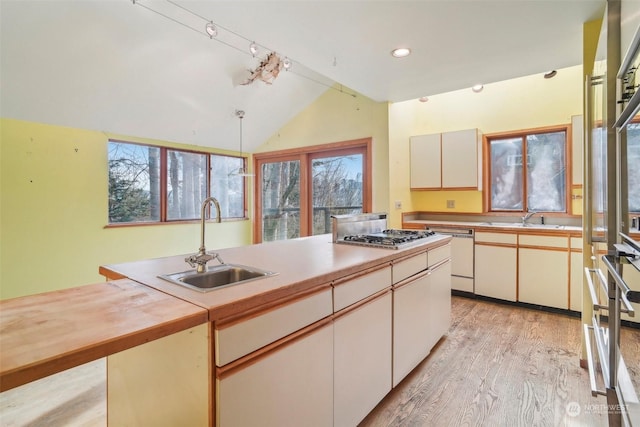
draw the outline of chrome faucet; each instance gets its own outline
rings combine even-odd
[[[209,203],[213,203],[216,209],[217,223],[221,223],[221,211],[219,203],[214,197],[208,197],[203,201],[201,211],[201,244],[198,253],[185,258],[185,260],[191,267],[195,267],[197,273],[204,273],[207,269],[207,263],[216,258],[222,265],[224,262],[220,257],[218,253],[207,253],[205,246],[205,219],[206,209]]]
[[[522,226],[526,226],[527,225],[526,221],[532,217],[534,215],[538,213],[539,212],[533,211],[528,209],[526,214],[521,218],[522,220]]]

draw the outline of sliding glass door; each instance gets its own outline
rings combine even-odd
[[[371,208],[371,139],[364,139],[320,146],[314,146],[268,153],[259,153],[255,155],[256,169],[256,214],[257,218],[254,234],[254,242],[281,240],[320,234],[331,233],[331,215],[369,212]]]
[[[363,154],[359,153],[349,154],[345,154],[327,157],[315,157],[311,159],[313,218],[312,235],[331,233],[331,215],[363,213]]]
[[[262,216],[262,241],[268,241],[281,240],[295,238],[301,236],[300,205],[300,160],[286,160],[273,162],[263,163],[260,169],[260,175],[262,182],[262,204],[261,208]]]

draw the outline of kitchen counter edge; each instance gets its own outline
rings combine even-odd
[[[180,255],[135,262],[102,266],[99,272],[109,278],[120,278],[125,277],[189,302],[208,310],[210,322],[260,311],[330,286],[334,280],[390,263],[400,258],[447,244],[451,240],[450,236],[438,236],[426,242],[400,249],[385,249],[332,243],[330,234],[313,236],[216,250],[226,263],[245,265],[276,272],[277,275],[263,278],[240,285],[235,285],[208,292],[199,292],[169,282],[158,277],[162,274],[169,274],[190,269],[184,262],[185,255]]]

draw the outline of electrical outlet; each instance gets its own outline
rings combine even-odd
[[[447,207],[448,209],[452,209],[455,208],[455,200],[447,200]]]
[[[397,210],[402,209],[402,202],[398,200],[396,201],[395,202],[395,209]]]

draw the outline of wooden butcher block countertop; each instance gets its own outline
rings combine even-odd
[[[0,392],[10,389],[47,376],[207,322],[207,311],[194,305],[127,279],[106,282],[0,301]]]

